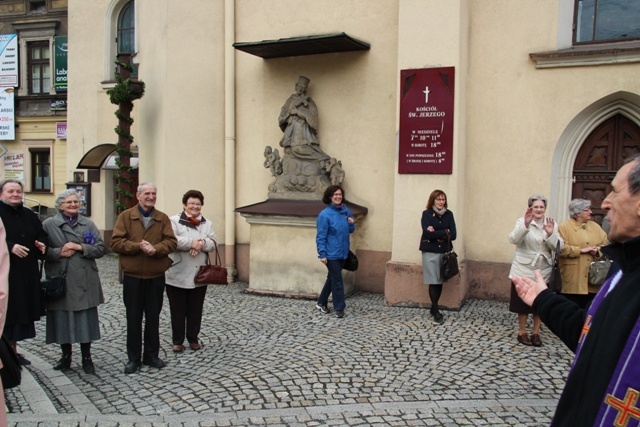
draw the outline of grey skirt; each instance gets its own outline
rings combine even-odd
[[[440,272],[442,261],[443,254],[439,253],[426,252],[422,252],[423,284],[442,284],[443,282]]]
[[[79,343],[88,343],[100,339],[100,332],[97,306],[86,310],[79,311],[47,310],[46,333],[46,343],[68,344]]]

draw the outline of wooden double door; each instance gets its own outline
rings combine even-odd
[[[624,163],[627,158],[640,152],[640,127],[624,116],[618,114],[605,121],[592,132],[585,141],[579,151],[573,167],[573,175],[572,198],[583,198],[592,201],[593,220],[601,224],[606,212],[601,209],[602,202],[611,190],[611,183],[617,171]]]

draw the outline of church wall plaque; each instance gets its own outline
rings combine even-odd
[[[403,174],[452,174],[454,94],[455,72],[455,67],[444,67],[442,68],[414,69],[401,70],[400,92],[399,168],[398,173]]]

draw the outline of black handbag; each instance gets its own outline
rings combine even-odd
[[[458,264],[457,255],[454,251],[450,240],[450,236],[448,232],[447,233],[448,251],[444,253],[442,257],[440,273],[441,273],[441,278],[445,281],[450,279],[459,273],[459,268]]]
[[[559,266],[560,241],[558,240],[556,247],[556,249],[553,254],[552,273],[548,284],[548,288],[552,291],[556,293],[560,293],[562,289],[562,279]]]
[[[21,385],[21,367],[17,356],[6,338],[3,335],[0,340],[0,358],[3,366],[0,370],[0,376],[4,390]]]
[[[58,300],[66,295],[66,278],[69,261],[67,259],[63,275],[46,279],[41,279],[40,285],[41,293],[41,299],[44,299],[48,301]],[[40,266],[40,274],[42,278],[42,270],[44,265],[43,261]]]
[[[350,250],[349,249],[348,255],[344,263],[343,268],[344,269],[348,271],[352,271],[355,272],[358,268],[359,263],[358,260],[357,256]]]

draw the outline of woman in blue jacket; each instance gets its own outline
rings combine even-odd
[[[443,280],[440,273],[440,268],[442,264],[442,255],[449,250],[449,241],[455,240],[457,235],[454,217],[448,207],[446,194],[440,190],[434,190],[428,199],[427,208],[422,214],[421,222],[422,228],[422,235],[419,249],[422,253],[423,275],[423,283],[429,285],[429,294],[431,302],[431,308],[430,312],[436,324],[442,324],[444,320],[438,306],[443,286]]]
[[[345,302],[344,293],[344,286],[342,276],[342,270],[349,251],[349,235],[355,231],[355,221],[349,208],[343,204],[344,190],[339,185],[332,185],[325,190],[322,201],[328,206],[319,213],[317,220],[317,233],[316,240],[318,255],[321,262],[327,266],[328,271],[327,278],[317,301],[316,307],[325,314],[329,313],[328,302],[329,295],[333,294],[333,305],[338,318],[344,317]]]

